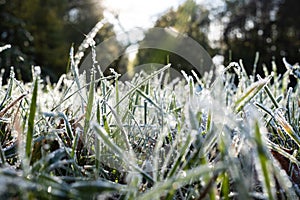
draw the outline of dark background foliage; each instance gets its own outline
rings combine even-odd
[[[300,6],[300,2],[296,0],[276,0],[268,1],[246,0],[240,1],[226,1],[226,8],[222,15],[229,17],[229,23],[225,26],[223,41],[225,46],[224,51],[228,61],[240,58],[248,65],[248,70],[251,70],[251,65],[253,63],[256,51],[260,53],[259,66],[263,64],[267,65],[268,69],[271,69],[271,61],[275,61],[279,66],[282,65],[282,57],[286,57],[290,63],[294,63],[299,60],[300,52],[300,34],[299,23],[300,17],[296,14],[297,10]],[[262,72],[260,67],[259,72]],[[230,54],[232,55],[230,59]]]
[[[257,72],[262,74],[262,66],[266,65],[269,70],[274,60],[282,73],[285,69],[281,60],[285,56],[290,63],[298,62],[300,55],[300,35],[299,24],[300,18],[297,12],[300,7],[300,0],[272,0],[268,1],[246,0],[223,0],[224,4],[221,9],[211,9],[202,4],[198,4],[192,0],[187,0],[177,9],[169,9],[159,17],[154,27],[171,27],[191,37],[202,45],[212,57],[217,54],[224,55],[224,64],[242,59],[247,71],[252,72],[256,51],[260,54]],[[83,40],[85,36],[97,22],[103,18],[103,8],[101,8],[101,1],[89,0],[29,0],[25,1],[19,0],[10,1],[0,0],[0,46],[11,44],[11,48],[0,53],[0,67],[5,70],[4,78],[8,76],[10,67],[14,66],[18,78],[27,81],[31,80],[31,65],[40,65],[44,75],[48,75],[52,81],[56,81],[60,74],[66,73],[70,48],[73,43],[75,50]],[[167,51],[148,49],[138,51],[135,64],[139,64],[152,62],[164,64],[170,62],[183,68],[190,68],[189,64],[182,58]],[[209,39],[209,28],[212,23],[218,24],[224,28],[222,37],[212,43]],[[106,24],[97,35],[96,42],[100,42],[107,38],[115,35],[112,24]],[[115,61],[112,65],[122,72],[126,67],[127,60]],[[146,39],[150,32],[145,34]]]
[[[95,1],[73,0],[29,0],[25,1],[19,0],[13,1],[0,1],[0,13],[1,17],[0,28],[0,45],[11,44],[12,48],[1,53],[0,62],[1,68],[5,68],[5,78],[9,73],[10,66],[14,66],[19,77],[26,81],[31,80],[30,74],[32,65],[40,65],[44,74],[49,76],[52,81],[56,81],[59,75],[66,72],[69,54],[69,50],[72,45],[76,48],[83,40],[85,36],[97,22],[103,18],[101,9],[95,12],[93,8],[97,2]],[[96,40],[101,41],[106,37],[113,35],[112,26],[107,24],[96,37]]]

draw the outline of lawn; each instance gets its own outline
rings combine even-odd
[[[104,76],[96,63],[87,74],[79,74],[71,52],[71,72],[62,76],[56,84],[52,84],[41,78],[39,66],[32,69],[33,79],[29,84],[16,80],[12,67],[8,84],[0,87],[0,186],[0,199],[185,199],[298,199],[300,195],[299,158],[300,135],[299,122],[299,86],[289,87],[290,77],[299,75],[299,66],[289,64],[284,60],[287,70],[285,74],[278,74],[275,62],[271,74],[266,71],[262,77],[247,74],[242,63],[231,63],[225,67],[219,66],[217,72],[209,72],[200,77],[194,73],[190,76],[183,73],[183,79],[168,81],[168,70],[172,65],[168,65],[151,74],[140,73],[129,82],[119,82],[120,75],[112,71],[111,75]],[[212,81],[212,73],[216,74]]]

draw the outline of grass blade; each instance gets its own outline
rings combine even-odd
[[[83,181],[75,182],[75,183],[71,185],[71,190],[76,196],[80,196],[82,198],[87,198],[91,199],[97,195],[98,195],[104,192],[119,192],[123,190],[124,190],[124,186],[114,183],[106,181],[98,180],[94,181]]]
[[[169,190],[175,187],[175,188],[179,188],[185,184],[189,183],[190,185],[194,182],[198,181],[198,178],[206,174],[208,174],[212,172],[218,173],[224,169],[226,167],[221,163],[217,163],[213,168],[206,165],[200,166],[185,172],[185,176],[177,176],[171,177],[164,181],[158,183],[150,190],[146,192],[137,199],[142,200],[147,200],[158,199],[162,196],[166,194]]]
[[[93,107],[94,98],[95,88],[95,82],[94,84],[95,78],[94,71],[92,68],[91,77],[91,82],[89,90],[87,106],[86,105],[86,110],[84,124],[83,137],[85,142],[87,142],[87,134],[89,129],[90,123]]]
[[[247,103],[259,92],[260,92],[263,87],[271,80],[272,76],[268,76],[267,78],[260,80],[254,83],[249,87],[245,93],[241,95],[241,97],[237,99],[234,105],[234,109],[236,113],[242,110]]]
[[[268,96],[269,96],[275,107],[275,108],[279,108],[279,105],[276,99],[272,93],[269,87],[266,85],[264,88],[264,89],[266,92]],[[259,80],[263,80],[262,79],[259,75],[257,76]]]
[[[299,148],[300,146],[300,138],[298,134],[297,134],[293,128],[286,120],[283,115],[280,111],[279,111],[275,112],[275,113],[274,117],[276,121],[293,141],[298,145]]]
[[[0,110],[2,110],[4,108],[5,104],[5,103],[11,96],[13,88],[13,85],[15,77],[14,68],[12,67],[11,66],[10,77],[7,91],[6,92],[5,96],[2,101],[0,105]]]
[[[132,92],[136,91],[139,87],[145,84],[151,79],[157,75],[163,72],[171,67],[171,64],[169,64],[165,66],[161,69],[153,73],[144,79],[139,83],[137,84],[124,95],[114,107],[115,108],[123,101],[125,100],[127,96],[129,96]]]
[[[34,83],[34,87],[33,89],[31,101],[29,115],[27,123],[27,128],[26,141],[26,145],[25,150],[27,158],[30,158],[31,153],[31,149],[33,137],[34,131],[34,122],[36,111],[37,101],[38,87],[38,83],[39,79],[37,76]]]
[[[262,171],[262,177],[264,182],[263,186],[264,186],[268,196],[268,200],[269,198],[270,200],[274,199],[273,194],[273,190],[272,186],[274,183],[271,176],[268,158],[265,152],[266,152],[264,143],[263,142],[261,133],[259,125],[257,121],[256,121],[254,125],[255,131],[255,141],[256,139],[257,148],[258,158],[260,162],[260,166]]]
[[[112,141],[109,137],[107,133],[104,128],[95,123],[92,123],[92,126],[95,131],[96,131],[97,135],[102,142],[111,149],[113,153],[121,159],[126,162],[126,164],[131,166],[133,169],[142,174],[144,178],[145,178],[152,183],[154,182],[153,178],[148,174],[137,166],[128,155],[128,154]]]

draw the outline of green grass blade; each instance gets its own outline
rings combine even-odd
[[[0,156],[1,162],[0,163],[1,165],[6,163],[6,161],[5,154],[3,150],[2,145],[0,145]]]
[[[37,76],[34,83],[34,87],[33,89],[31,101],[29,115],[27,123],[27,127],[26,142],[25,150],[27,158],[30,158],[31,154],[31,149],[33,137],[34,131],[34,121],[36,112],[37,102],[38,86],[38,82],[39,80]]]
[[[83,198],[94,199],[93,197],[95,197],[100,194],[110,192],[119,192],[119,193],[123,190],[125,190],[124,186],[115,183],[109,182],[107,181],[97,180],[95,181],[78,181],[72,184],[71,187],[71,192],[74,193],[74,196]]]
[[[72,143],[72,150],[70,155],[72,159],[73,158],[74,159],[76,148],[78,144],[80,136],[80,132],[79,132],[77,133],[76,133],[75,137]]]
[[[293,90],[291,87],[288,89],[287,96],[287,100],[286,104],[287,114],[288,121],[291,125],[292,113],[292,109],[290,108],[291,96]]]
[[[222,175],[222,183],[221,190],[222,196],[224,200],[228,200],[230,199],[229,196],[230,190],[229,177],[228,173],[224,172]]]
[[[269,160],[265,152],[266,152],[265,146],[263,142],[262,136],[258,122],[256,121],[254,125],[255,137],[257,148],[258,158],[260,162],[260,166],[262,171],[262,177],[264,182],[263,185],[264,186],[268,196],[268,199],[272,200],[273,199],[274,199],[273,195],[273,191],[272,185],[274,185],[274,183],[273,183],[270,171]]]
[[[100,124],[101,122],[101,116],[100,103],[101,102],[97,101],[97,106],[96,115],[97,123]]]

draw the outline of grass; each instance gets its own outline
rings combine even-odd
[[[210,76],[197,77],[196,73],[192,76],[184,75],[185,79],[167,84],[164,79],[169,65],[152,74],[141,74],[128,83],[118,81],[119,75],[112,71],[112,75],[106,77],[100,73],[100,78],[96,79],[95,73],[99,73],[94,57],[90,82],[85,82],[85,75],[79,74],[71,52],[71,72],[63,76],[56,85],[45,84],[39,76],[39,69],[35,67],[33,81],[26,84],[16,80],[12,69],[8,84],[0,87],[0,159],[0,199],[163,199],[296,199],[300,197],[299,156],[300,136],[299,87],[287,88],[290,74],[298,76],[297,65],[293,66],[284,61],[288,71],[282,75],[276,73],[276,64],[271,74],[265,74],[265,78],[250,76],[246,74],[242,63],[232,63],[217,74],[214,82],[210,84]],[[237,76],[239,82],[233,83]]]

